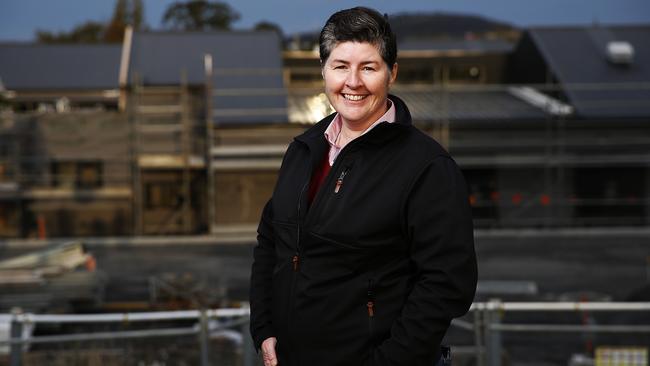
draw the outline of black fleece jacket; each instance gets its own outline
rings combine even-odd
[[[334,115],[327,117],[295,139],[286,152],[272,198],[265,206],[259,226],[251,279],[251,333],[257,347],[268,337],[277,337],[277,350],[280,366],[357,365],[433,365],[437,359],[441,341],[452,319],[466,313],[475,293],[477,274],[472,222],[465,181],[457,165],[438,143],[412,126],[408,108],[398,97],[389,96],[396,106],[396,123],[381,123],[367,133],[348,144],[339,155],[309,208],[307,196],[310,177],[329,147],[323,134]]]

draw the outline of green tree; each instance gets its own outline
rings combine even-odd
[[[75,27],[69,32],[58,32],[58,33],[41,30],[36,30],[36,38],[38,42],[43,43],[97,43],[103,41],[104,26],[102,23],[91,21],[89,21]]]
[[[132,0],[132,8],[130,20],[130,24],[136,29],[141,29],[145,27],[143,22],[144,16],[144,8],[142,0]]]
[[[277,33],[281,40],[283,37],[283,32],[280,26],[274,23],[266,21],[260,21],[254,26],[254,30],[262,31],[264,30],[273,31]]]
[[[211,2],[203,0],[195,0],[187,2],[173,2],[167,9],[163,16],[163,23],[167,28],[195,31],[214,29],[222,30],[226,30],[230,29],[231,24],[239,19],[240,15],[227,4],[218,2]]]
[[[75,27],[70,32],[58,32],[58,33],[42,30],[36,30],[36,38],[38,42],[45,43],[88,43],[111,42],[118,43],[122,41],[125,27],[129,25],[133,26],[136,30],[144,27],[143,20],[143,9],[142,0],[117,0],[111,20],[106,24],[94,21],[88,21]]]
[[[113,15],[105,30],[104,37],[105,41],[110,42],[120,42],[123,38],[125,28],[127,24],[127,0],[117,0],[114,10]]]
[[[131,25],[136,31],[142,27],[143,9],[142,0],[117,0],[111,20],[106,27],[104,35],[104,41],[114,43],[123,41],[124,31],[127,25]]]
[[[282,30],[279,25],[266,21],[260,21],[254,26],[254,30],[259,31],[271,31],[275,32],[278,36],[279,40],[279,45],[281,49],[284,47],[284,35]]]

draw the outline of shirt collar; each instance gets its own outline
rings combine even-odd
[[[341,131],[342,125],[342,120],[339,113],[337,113],[333,120],[332,120],[327,128],[324,133],[326,139],[331,146],[335,146],[341,148],[335,144],[338,136]],[[360,136],[364,135],[380,123],[383,122],[394,123],[396,119],[395,103],[388,99],[389,107],[385,114],[372,124],[365,130],[364,130]]]

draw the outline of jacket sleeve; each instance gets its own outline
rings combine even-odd
[[[404,208],[405,225],[410,241],[410,259],[415,272],[414,285],[398,318],[392,325],[390,337],[376,348],[372,356],[371,364],[375,366],[402,365],[432,365],[439,351],[441,342],[453,318],[461,316],[467,312],[475,294],[477,278],[477,267],[473,239],[473,226],[465,181],[455,162],[446,155],[435,158],[422,172],[412,186]]]
[[[253,261],[251,274],[250,295],[250,305],[251,309],[250,330],[256,349],[260,349],[262,342],[269,337],[275,336],[272,324],[271,316],[272,296],[272,274],[275,264],[276,259],[274,238],[272,224],[272,201],[269,200],[263,210],[258,228],[257,243],[253,250]]]

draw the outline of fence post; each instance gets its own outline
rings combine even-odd
[[[10,337],[11,342],[10,345],[10,366],[22,366],[22,356],[23,344],[14,341],[22,340],[23,326],[22,320],[19,318],[22,314],[22,310],[19,308],[12,308],[11,312],[12,314]]]
[[[200,335],[199,333],[200,342],[201,366],[210,366],[209,359],[209,327],[207,313],[205,309],[201,309],[200,316]]]
[[[500,330],[492,328],[494,326],[498,326],[501,320],[501,301],[497,299],[488,301],[485,316],[485,326],[486,342],[485,340],[487,358],[486,358],[488,366],[501,366],[502,350],[502,342]]]
[[[256,353],[251,334],[250,333],[250,317],[249,321],[243,324],[242,327],[241,332],[243,336],[242,352],[243,360],[243,366],[254,366],[256,359]]]
[[[491,347],[491,332],[489,328],[491,323],[491,318],[488,303],[483,303],[486,305],[481,309],[482,317],[482,323],[481,325],[483,329],[483,343],[484,347],[482,357],[485,366],[486,365],[491,366],[490,359],[493,351]]]
[[[474,318],[474,337],[476,361],[476,366],[485,366],[485,349],[483,343],[484,324],[483,320],[484,308],[481,306],[477,306],[475,309],[473,314]]]

